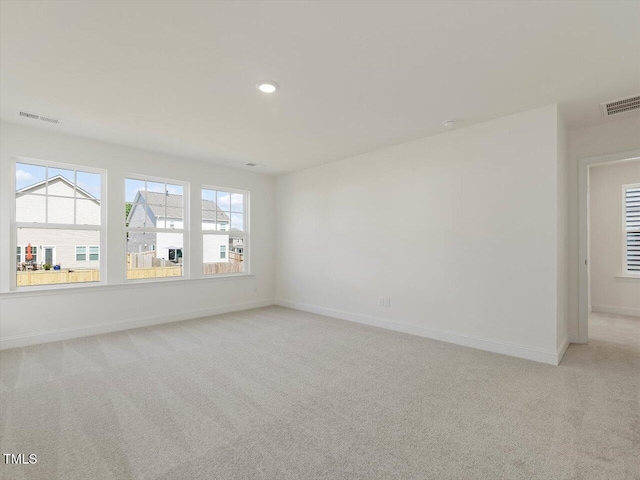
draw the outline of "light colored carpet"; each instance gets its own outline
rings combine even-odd
[[[1,352],[1,452],[38,454],[39,462],[30,466],[0,466],[1,478],[83,479],[296,479],[640,479],[640,320],[593,318],[590,345],[572,345],[559,368],[278,307],[270,307],[220,316]]]

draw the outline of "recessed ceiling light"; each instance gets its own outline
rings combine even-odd
[[[456,122],[455,120],[450,120],[443,122],[443,126],[447,128],[452,128],[455,126]]]
[[[261,92],[266,93],[272,93],[276,92],[278,88],[278,84],[272,81],[261,81],[256,84],[256,86]]]

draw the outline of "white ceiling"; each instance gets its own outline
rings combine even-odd
[[[2,2],[0,9],[0,113],[3,120],[244,168],[247,161],[261,164],[253,170],[280,174],[444,131],[441,122],[454,118],[463,126],[559,101],[571,129],[614,120],[600,118],[599,103],[640,93],[640,1],[627,2],[435,2],[400,1],[266,2],[146,1],[134,2]],[[53,126],[17,117],[17,108],[61,118],[63,125]],[[282,88],[274,95],[261,94],[253,85],[260,79],[274,79]]]

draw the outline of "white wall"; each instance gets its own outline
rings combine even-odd
[[[559,299],[559,202],[559,175],[558,108],[552,105],[279,177],[277,183],[277,298],[283,304],[551,363],[557,362]],[[378,306],[378,297],[391,297],[391,309]]]
[[[625,236],[624,231],[624,218],[623,214],[624,204],[622,193],[623,185],[640,183],[640,161],[632,161],[599,166],[590,168],[589,195],[590,261],[590,297],[592,310],[596,312],[630,314],[640,316],[640,278],[630,278],[620,276],[625,270],[624,247]]]
[[[570,342],[569,321],[569,287],[568,283],[569,273],[569,240],[568,231],[569,197],[568,189],[569,177],[569,147],[568,132],[562,115],[558,111],[557,152],[558,161],[557,166],[557,206],[558,210],[557,219],[557,284],[558,288],[556,348],[563,354]]]
[[[46,131],[2,123],[0,130],[0,336],[4,347],[112,330],[156,322],[195,317],[228,310],[272,303],[274,296],[275,204],[275,179],[269,176],[164,155]],[[10,292],[10,279],[15,273],[15,252],[10,249],[12,180],[10,176],[12,156],[25,157],[107,169],[108,173],[107,183],[108,249],[102,248],[101,255],[107,255],[107,268],[103,275],[110,285],[32,292]],[[192,205],[200,205],[200,188],[202,184],[226,186],[251,192],[251,255],[251,270],[254,275],[223,279],[202,277],[202,238],[198,233],[201,223],[201,214],[198,208],[192,208],[190,219],[193,230],[190,240],[189,268],[193,279],[148,283],[125,284],[125,227],[122,213],[124,209],[124,179],[126,174],[146,174],[190,182]],[[154,300],[144,302],[145,308],[140,308],[140,297],[148,297]]]
[[[578,232],[578,159],[587,157],[603,155],[640,149],[640,117],[636,117],[618,119],[612,118],[605,124],[574,130],[569,133],[569,292],[569,320],[570,332],[572,341],[578,341]]]

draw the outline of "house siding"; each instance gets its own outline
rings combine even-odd
[[[21,261],[25,262],[25,247],[29,244],[38,248],[36,264],[43,264],[45,260],[43,247],[54,247],[53,264],[59,264],[64,269],[98,269],[100,261],[76,261],[75,246],[100,246],[100,230],[85,230],[42,228],[36,223],[89,225],[98,226],[101,220],[101,210],[99,201],[88,196],[81,191],[74,191],[73,185],[62,179],[56,178],[49,181],[48,190],[45,184],[23,189],[16,195],[16,222],[34,223],[34,228],[29,227],[17,229],[16,245],[22,247]]]
[[[76,246],[100,246],[100,232],[95,230],[69,230],[53,229],[31,228],[21,228],[17,230],[17,246],[22,247],[22,256],[24,260],[24,248],[29,244],[38,248],[37,264],[44,264],[44,254],[43,247],[55,247],[54,256],[54,263],[59,265],[64,269],[98,269],[100,261],[76,261],[75,250]]]

